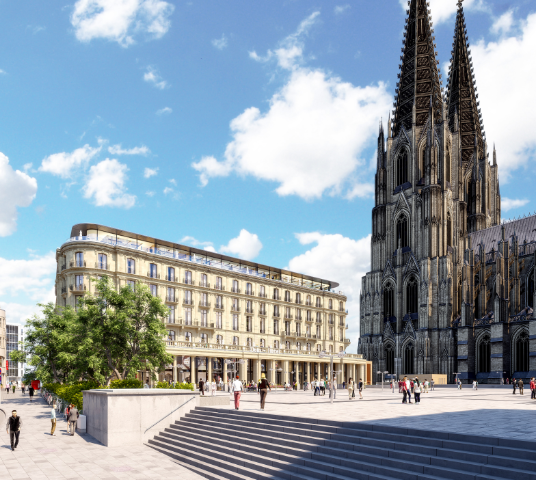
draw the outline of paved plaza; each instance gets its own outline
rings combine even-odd
[[[314,397],[311,392],[269,392],[265,413],[342,421],[368,422],[396,427],[406,427],[518,439],[536,441],[536,431],[531,427],[536,421],[536,400],[530,400],[530,390],[525,390],[525,395],[512,395],[511,387],[495,388],[480,387],[478,391],[466,386],[460,391],[453,386],[436,388],[433,392],[421,394],[421,404],[401,404],[401,394],[376,387],[365,389],[363,400],[349,401],[345,390],[339,390],[336,401],[331,405],[328,396]],[[0,478],[31,479],[89,478],[96,479],[129,478],[178,478],[189,480],[202,478],[164,455],[146,446],[131,448],[106,448],[88,435],[67,436],[65,422],[59,419],[56,438],[50,436],[49,406],[39,397],[31,405],[27,395],[23,397],[19,391],[15,395],[3,393],[2,409],[7,412],[17,408],[24,422],[19,448],[14,453],[9,449],[9,436],[5,432],[5,419],[1,427]],[[257,393],[244,393],[241,404],[241,411],[260,411]]]

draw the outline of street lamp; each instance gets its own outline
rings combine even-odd
[[[332,395],[333,381],[334,376],[333,373],[333,360],[334,356],[335,356],[339,358],[343,358],[346,354],[345,352],[341,352],[335,355],[333,354],[329,355],[327,352],[323,351],[319,353],[319,358],[323,358],[329,356],[330,358],[330,390],[330,403],[333,403],[333,393]]]
[[[388,374],[390,372],[386,371],[377,371],[377,374],[381,374],[382,376],[382,393],[384,389],[384,374]]]

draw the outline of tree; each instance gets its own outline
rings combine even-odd
[[[172,358],[166,351],[165,341],[166,331],[163,320],[170,312],[160,298],[153,296],[146,285],[139,284],[133,289],[128,286],[122,287],[118,293],[109,277],[102,277],[96,284],[96,295],[86,295],[79,305],[78,317],[84,340],[80,353],[89,355],[91,366],[94,370],[96,378],[108,385],[114,376],[120,379],[133,378],[138,370],[147,368],[154,376],[154,371],[171,362]]]

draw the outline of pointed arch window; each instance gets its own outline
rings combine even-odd
[[[398,248],[400,243],[400,248],[409,247],[409,223],[407,218],[405,215],[401,215],[398,219],[396,228],[397,234],[397,241],[396,248]]]
[[[410,375],[414,374],[414,346],[412,342],[405,345],[403,358],[404,362],[404,375]]]
[[[451,160],[450,151],[447,151],[446,158],[446,162],[445,166],[446,170],[446,181],[450,183],[449,184],[451,183]]]
[[[406,286],[406,313],[418,313],[418,286],[417,281],[415,277],[411,277]]]
[[[527,289],[528,293],[527,304],[529,307],[534,308],[534,295],[535,287],[534,276],[535,270],[534,270],[530,272],[527,283]]]
[[[408,182],[409,175],[408,174],[408,154],[406,150],[404,150],[397,156],[396,167],[396,186],[398,186]]]
[[[384,289],[384,316],[388,319],[395,316],[394,305],[394,288],[392,283],[388,283]]]
[[[446,228],[447,240],[446,242],[448,247],[452,247],[453,242],[452,239],[452,221],[451,216],[449,211],[447,214],[447,224]]]
[[[389,344],[385,348],[385,370],[392,374],[394,373],[394,350],[393,346]]]
[[[478,346],[478,373],[485,373],[490,372],[491,366],[491,354],[490,335],[486,334],[481,340]]]
[[[529,336],[527,332],[523,331],[518,337],[515,344],[515,359],[514,372],[529,372]]]

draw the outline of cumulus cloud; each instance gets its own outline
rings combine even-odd
[[[130,208],[135,205],[136,196],[127,193],[127,189],[125,185],[127,178],[128,167],[114,159],[106,159],[91,167],[89,173],[84,189],[84,198],[93,199],[93,203],[97,206],[105,206],[125,208]]]
[[[536,98],[533,93],[533,79],[536,75],[536,63],[526,59],[532,57],[536,47],[536,13],[528,15],[526,19],[518,21],[514,18],[514,33],[508,35],[504,34],[496,41],[487,42],[483,39],[471,45],[472,55],[485,128],[488,141],[495,143],[497,147],[499,171],[502,179],[508,179],[511,171],[534,160],[536,155],[536,138],[534,134],[532,113],[536,110]]]
[[[152,169],[147,167],[147,168],[144,169],[144,178],[149,178],[153,176],[156,176],[158,173],[159,168]]]
[[[510,199],[505,197],[501,197],[501,210],[506,212],[507,211],[525,206],[529,203],[529,199]]]
[[[318,232],[296,233],[297,240],[303,245],[313,245],[311,249],[291,259],[288,266],[291,271],[302,273],[337,282],[341,285],[335,290],[344,292],[348,299],[347,306],[349,313],[347,320],[349,327],[347,334],[352,341],[351,350],[356,350],[359,336],[359,300],[361,281],[361,277],[370,270],[370,249],[371,235],[357,241],[339,234],[323,234]]]
[[[157,88],[162,90],[166,88],[168,85],[167,81],[163,80],[162,78],[153,67],[147,67],[147,69],[143,76],[143,80],[151,84]]]
[[[164,108],[157,110],[156,114],[159,115],[163,115],[170,114],[172,113],[172,109],[169,107],[164,107]]]
[[[147,146],[143,145],[139,147],[135,147],[130,149],[123,149],[120,143],[116,145],[108,146],[108,152],[113,155],[142,155],[146,156],[150,151]]]
[[[101,147],[92,148],[87,144],[82,147],[77,149],[72,152],[64,152],[56,153],[44,158],[39,169],[39,171],[50,173],[65,179],[66,178],[70,178],[79,168],[83,168],[101,151]]]
[[[361,155],[376,134],[376,124],[370,118],[378,118],[390,108],[391,97],[384,83],[362,87],[356,87],[319,69],[314,70],[301,66],[303,48],[302,39],[319,15],[315,12],[302,22],[296,32],[285,39],[277,50],[268,52],[264,59],[274,58],[278,66],[289,71],[288,81],[270,100],[268,111],[262,112],[258,107],[250,107],[230,122],[233,140],[227,145],[222,161],[209,154],[191,165],[199,172],[201,185],[206,186],[210,178],[227,176],[234,173],[277,183],[276,191],[280,196],[295,195],[308,200],[321,197],[324,193],[338,194],[344,191],[349,179],[353,179],[349,189],[353,189],[357,168],[366,164]]]
[[[9,158],[0,151],[0,237],[8,236],[15,232],[17,227],[18,207],[29,207],[36,196],[37,188],[37,182],[35,178],[31,177],[26,173],[13,169],[9,163]]]
[[[235,256],[245,260],[253,260],[259,253],[262,248],[262,244],[257,235],[251,233],[244,229],[242,229],[239,234],[238,237],[231,239],[227,245],[222,245],[218,251]]]
[[[161,38],[170,28],[170,16],[175,8],[172,4],[162,0],[79,0],[75,3],[70,20],[78,40],[85,42],[100,38],[116,42],[125,48],[135,43],[135,37],[140,34],[144,35],[149,38]]]
[[[430,7],[432,14],[432,18],[435,25],[438,25],[445,22],[457,13],[457,3],[449,0],[426,0],[430,3]],[[490,11],[489,7],[484,0],[465,0],[463,4],[465,11]],[[399,0],[400,5],[405,12],[408,8],[408,0]]]
[[[206,242],[200,241],[195,238],[191,236],[184,236],[180,241],[181,244],[188,245],[208,251],[213,252],[211,253],[216,253],[216,249],[214,248],[213,243],[208,241]]]
[[[495,20],[490,30],[493,34],[504,34],[510,32],[510,31],[514,25],[514,13],[511,9]]]
[[[228,42],[227,37],[223,34],[221,38],[219,39],[215,39],[211,42],[214,47],[220,50],[222,50],[228,46]]]

